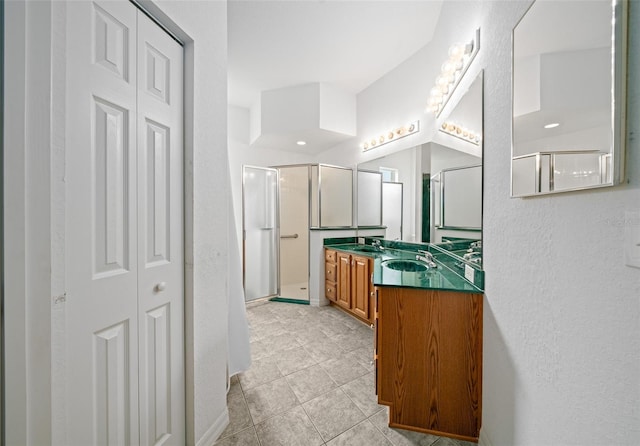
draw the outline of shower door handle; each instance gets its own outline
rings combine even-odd
[[[295,234],[289,235],[281,235],[280,238],[283,239],[296,239],[300,236],[296,233]]]

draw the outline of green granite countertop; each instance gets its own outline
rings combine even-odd
[[[355,255],[370,257],[374,259],[374,286],[387,286],[406,287],[477,293],[482,293],[483,289],[473,284],[452,269],[449,259],[443,257],[447,254],[432,251],[438,268],[430,268],[425,271],[416,272],[395,270],[386,266],[387,260],[406,260],[415,261],[418,254],[418,249],[429,250],[429,244],[402,244],[404,249],[398,249],[391,247],[386,247],[382,250],[375,249],[369,244],[359,244],[345,238],[346,239],[327,239],[325,247]]]

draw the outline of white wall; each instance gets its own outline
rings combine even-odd
[[[7,58],[4,66],[7,84],[5,137],[5,254],[14,260],[5,271],[5,325],[7,336],[7,394],[6,443],[13,445],[69,444],[65,435],[64,340],[64,219],[65,9],[74,3],[42,1],[38,2],[7,2]],[[186,238],[185,242],[187,419],[187,444],[211,444],[229,420],[226,405],[228,216],[219,209],[227,209],[228,200],[226,96],[226,2],[182,2],[159,0],[145,3],[167,24],[180,28],[187,42],[185,50],[187,87],[185,93],[186,136],[185,147]]]
[[[484,321],[483,437],[493,445],[602,445],[630,445],[640,443],[640,379],[640,271],[624,265],[624,228],[634,222],[625,219],[625,210],[638,209],[640,200],[640,160],[637,141],[630,140],[628,156],[630,183],[613,188],[529,199],[509,199],[510,135],[511,30],[528,7],[529,2],[497,2],[485,2],[482,21],[483,35],[480,63],[485,67],[484,212],[484,267],[486,274]],[[639,74],[638,59],[640,39],[640,9],[632,8],[629,89],[629,135],[638,132]]]

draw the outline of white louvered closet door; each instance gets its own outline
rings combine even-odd
[[[184,418],[183,247],[183,137],[182,132],[183,48],[126,0],[97,2],[68,2],[67,8],[66,195],[64,205],[66,216],[67,323],[66,344],[67,439],[69,445],[176,445],[185,443]]]

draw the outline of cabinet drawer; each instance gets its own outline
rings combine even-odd
[[[334,302],[336,302],[337,298],[337,288],[335,282],[326,281],[325,284],[325,294],[326,298]]]
[[[325,250],[325,260],[328,262],[336,263],[337,261],[337,252],[332,250]]]
[[[325,280],[329,281],[336,282],[337,276],[337,265],[328,263],[326,263],[325,266]]]

